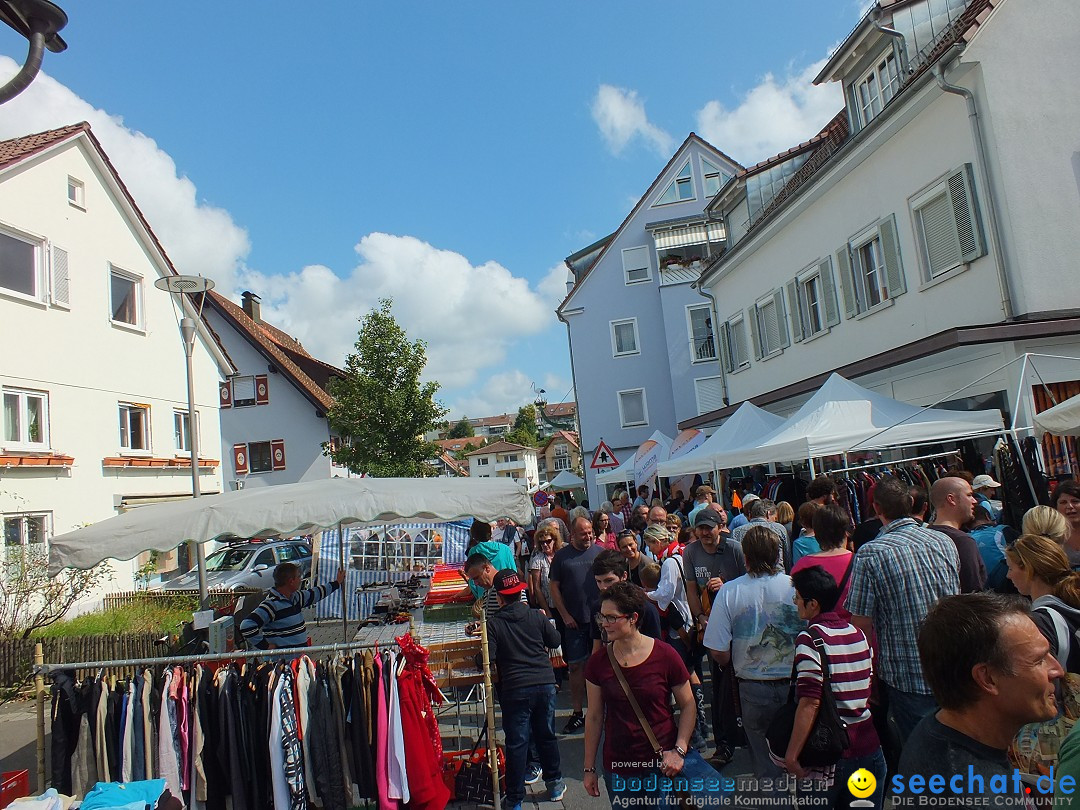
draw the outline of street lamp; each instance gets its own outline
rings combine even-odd
[[[186,358],[186,376],[188,407],[187,415],[192,477],[192,496],[197,499],[201,494],[199,476],[199,447],[193,377],[193,353],[197,329],[195,320],[185,315],[178,320]],[[200,276],[174,275],[157,279],[154,283],[157,288],[178,296],[183,312],[183,297],[207,293],[215,287],[212,280]],[[205,550],[200,542],[194,542],[196,555],[200,608],[205,610],[208,605]],[[199,306],[199,316],[205,296]]]
[[[58,6],[48,0],[0,0],[0,20],[29,40],[29,49],[26,61],[16,76],[0,89],[0,104],[6,103],[27,88],[40,70],[45,48],[57,54],[66,50],[67,45],[58,33],[69,22],[66,13]]]

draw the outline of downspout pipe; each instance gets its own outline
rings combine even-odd
[[[694,282],[700,295],[707,298],[710,302],[710,307],[712,315],[715,348],[719,367],[722,390],[722,400],[725,406],[730,405],[724,360],[722,353],[723,344],[720,338],[719,331],[722,325],[718,318],[718,312],[716,299],[712,291],[700,286],[699,282]]]
[[[18,73],[0,89],[0,104],[8,102],[29,87],[39,72],[42,64],[45,47],[45,22],[36,20],[32,22],[34,29],[29,36],[29,49],[27,59]]]
[[[583,432],[581,428],[581,415],[580,400],[578,394],[573,348],[572,333],[569,322],[562,312],[556,308],[555,313],[558,319],[566,326],[571,367],[571,375],[575,399],[578,404],[577,411],[577,425],[579,432],[579,439],[583,437]],[[582,457],[582,473],[586,472],[584,455]],[[586,479],[586,495],[588,495],[587,483]],[[584,444],[582,443],[582,452],[584,453]]]
[[[909,63],[906,37],[900,32],[894,29],[884,26],[880,21],[882,15],[879,7],[876,12],[872,20],[873,27],[879,32],[887,36],[894,38],[898,53],[898,61],[901,75],[907,75]]]
[[[984,179],[986,186],[985,201],[989,223],[989,233],[998,277],[1001,296],[1001,305],[1006,321],[1013,321],[1015,317],[1011,284],[1002,247],[1003,243],[996,204],[995,184],[991,174],[987,148],[974,94],[966,87],[950,84],[945,77],[944,60],[933,66],[933,73],[938,85],[943,92],[961,96],[967,104],[969,122],[975,147],[979,173]]]

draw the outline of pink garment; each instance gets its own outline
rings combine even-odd
[[[849,552],[845,554],[823,556],[816,554],[811,554],[803,557],[792,567],[792,574],[813,566],[819,566],[831,574],[838,584],[842,581],[846,572],[853,559],[853,554]],[[843,621],[850,622],[851,614],[844,606],[851,586],[850,576],[834,610]]]
[[[378,793],[378,806],[383,810],[397,810],[400,806],[400,802],[389,797],[388,747],[388,738],[387,729],[389,721],[389,709],[387,702],[385,683],[383,673],[383,663],[381,655],[374,656],[374,667],[377,690],[377,726],[375,779]]]
[[[178,666],[173,669],[173,679],[170,689],[170,698],[176,701],[177,739],[179,751],[179,769],[180,785],[182,790],[189,790],[190,778],[190,748],[189,697],[185,672]]]

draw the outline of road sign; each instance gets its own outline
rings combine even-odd
[[[532,495],[532,500],[535,506],[540,507],[547,505],[550,499],[547,493],[543,491],[538,491]]]
[[[602,439],[598,445],[594,453],[590,466],[591,469],[601,469],[616,468],[620,466],[620,462],[616,458],[612,451]]]

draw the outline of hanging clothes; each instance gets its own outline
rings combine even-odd
[[[414,642],[409,635],[397,640],[407,663],[397,679],[402,729],[405,743],[405,759],[408,764],[408,780],[410,796],[410,810],[442,810],[449,800],[449,792],[442,777],[443,764],[441,738],[432,705],[433,700],[441,702],[442,696],[427,665],[428,651]]]
[[[83,710],[73,674],[67,671],[60,671],[53,674],[51,714],[52,785],[66,795],[72,795],[72,760],[78,745]]]
[[[163,677],[160,704],[157,747],[160,777],[165,779],[167,788],[173,796],[181,797],[180,764],[175,742],[176,728],[176,706],[170,695],[174,674],[173,670],[166,670]]]

